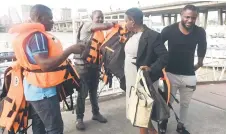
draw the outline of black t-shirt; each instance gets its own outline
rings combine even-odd
[[[195,25],[192,31],[188,35],[184,35],[180,30],[179,27],[179,23],[176,23],[171,25],[164,28],[161,33],[163,43],[167,42],[168,40],[168,45],[169,59],[168,64],[165,71],[170,72],[175,74],[184,75],[195,75],[194,66],[194,58],[196,46],[198,45],[197,52],[198,57],[204,57],[206,53],[207,42],[206,41],[206,33],[204,29]]]

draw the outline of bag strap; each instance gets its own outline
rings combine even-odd
[[[168,105],[171,110],[172,108],[172,110],[174,113],[177,123],[179,122],[179,118],[175,111],[170,103]]]
[[[135,90],[135,92],[139,94],[144,94],[142,96],[145,98],[146,102],[145,106],[147,106],[147,102],[148,98],[152,98],[149,92],[148,91],[148,87],[145,79],[143,75],[143,72],[140,68],[137,73],[136,82],[134,88],[131,87],[130,91],[131,90]],[[143,88],[138,88],[138,82],[139,84],[141,80],[142,82],[142,84]]]
[[[144,79],[143,71],[140,69],[141,71],[141,75],[140,73],[142,80],[142,81],[144,85],[145,89],[144,87],[146,93],[151,96],[151,95],[148,88],[146,81],[145,77]]]
[[[67,97],[66,99],[65,97],[64,102],[65,103],[68,110],[71,111],[73,109],[72,106],[73,105],[72,103],[70,107],[67,101]]]
[[[93,30],[90,35],[86,37],[83,41],[85,41],[85,43],[89,44],[93,41],[93,37],[94,33]],[[81,31],[85,23],[81,23],[83,24],[79,27],[77,35],[77,43],[81,41],[80,37],[81,35]],[[89,45],[88,44],[88,46],[89,46]]]
[[[140,90],[140,89],[138,89],[138,84],[140,81],[141,79],[144,86],[144,88],[141,88],[144,89],[144,93],[145,91],[150,97],[151,95],[149,92],[148,87],[146,82],[146,78],[145,80],[143,73],[143,70],[139,69],[138,70],[136,79],[135,88],[136,92],[138,90]],[[140,91],[140,93],[141,92],[143,91]]]
[[[139,69],[137,73],[136,79],[134,87],[135,92],[137,92],[138,88],[138,84],[142,78],[140,74],[141,74],[141,70]]]
[[[83,22],[82,25],[79,27],[77,35],[77,43],[80,39],[80,33],[82,28],[84,24]]]

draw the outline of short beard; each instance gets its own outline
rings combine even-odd
[[[194,25],[190,25],[192,26],[190,28],[186,27],[185,23],[184,23],[181,21],[182,26],[189,32],[193,30]]]

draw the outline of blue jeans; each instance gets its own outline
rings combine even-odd
[[[57,96],[53,96],[53,97],[48,98],[38,101],[29,101],[29,102],[31,105],[31,110],[32,128],[33,134],[63,134],[63,131],[64,127],[62,118],[61,114],[59,101]]]

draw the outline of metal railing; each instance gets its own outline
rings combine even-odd
[[[226,62],[226,48],[208,47],[207,50],[206,56],[204,60],[204,65],[201,69],[197,70],[196,75],[198,79],[198,81],[221,81],[225,80]],[[196,59],[197,61],[197,58]]]
[[[98,90],[97,95],[98,93],[98,98],[101,97],[107,96],[111,95],[120,94],[124,92],[121,88],[120,90],[120,86],[119,82],[116,77],[113,77],[112,86],[113,87],[109,88],[109,85],[104,85],[104,84],[101,80],[99,83]],[[73,105],[74,103],[76,107],[77,101],[77,96],[78,94],[76,90],[72,97],[73,99]],[[61,105],[61,110],[63,111],[67,110],[66,106],[64,102],[62,102]],[[70,99],[68,96],[67,101],[69,103],[70,103]],[[89,96],[85,99],[88,100],[89,100]]]
[[[204,66],[200,69],[196,71],[197,80],[200,81],[220,81],[225,80],[226,62],[226,48],[219,48],[215,46],[212,46],[207,49],[207,53],[204,62]],[[113,78],[113,81],[111,89],[110,87],[109,89],[107,84],[103,89],[103,85],[104,86],[102,82],[99,83],[98,92],[99,94],[100,92],[100,97],[110,95],[125,92],[119,88],[119,81],[116,79],[118,78]],[[74,104],[76,104],[77,92],[75,92],[74,96],[73,94]],[[73,43],[64,42],[67,44],[71,44]],[[64,106],[63,104],[63,108],[64,110]],[[72,56],[69,57],[72,58]],[[196,59],[197,61],[197,56]]]

